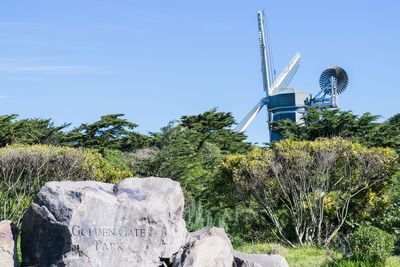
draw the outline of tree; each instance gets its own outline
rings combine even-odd
[[[152,175],[171,178],[181,183],[184,190],[186,199],[188,204],[193,199],[199,199],[206,200],[209,193],[212,174],[223,158],[227,154],[250,151],[251,144],[244,142],[245,135],[234,131],[229,128],[235,123],[231,113],[219,112],[214,108],[201,114],[188,116],[182,116],[180,121],[172,121],[158,133],[151,133],[156,149],[153,157],[139,160],[139,164],[134,167],[138,174],[143,176]]]
[[[238,133],[230,129],[236,122],[230,112],[227,113],[223,112],[217,112],[216,107],[210,110],[198,115],[182,116],[178,126],[192,133],[193,137],[197,140],[197,150],[201,149],[201,147],[206,141],[217,145],[223,153],[242,153],[248,151],[250,148],[250,144],[243,141],[247,138],[243,133]]]
[[[373,143],[384,147],[390,147],[396,150],[397,153],[400,154],[400,113],[399,113],[390,118],[386,121],[381,124],[377,131],[375,131],[373,139]]]
[[[318,109],[315,107],[310,107],[309,112],[303,115],[303,123],[296,123],[290,120],[287,120],[272,122],[271,125],[275,132],[279,134],[284,138],[288,138],[294,140],[315,140],[321,137],[331,138],[336,136],[344,138],[370,146],[376,145],[371,139],[378,130],[380,124],[375,121],[379,118],[379,116],[370,114],[368,112],[359,117],[353,114],[349,111],[342,111],[338,109],[330,109],[326,108]]]
[[[303,115],[303,123],[296,123],[290,120],[283,120],[270,123],[275,132],[281,135],[284,139],[299,140],[315,140],[322,137],[331,138],[336,136],[344,138],[354,142],[360,143],[369,147],[390,147],[396,150],[399,155],[400,151],[400,113],[395,115],[382,123],[375,122],[380,116],[372,114],[368,112],[360,116],[355,115],[348,111],[344,111],[337,109],[330,109],[326,108],[318,109],[315,107],[311,107],[308,113]]]
[[[64,144],[66,144],[75,147],[79,147],[94,148],[103,151],[106,149],[116,149],[122,151],[129,151],[146,146],[150,143],[151,138],[132,131],[138,125],[121,118],[125,114],[111,114],[102,116],[100,120],[90,124],[83,124],[69,132],[64,140]]]
[[[347,217],[351,200],[364,191],[389,179],[396,169],[398,156],[391,148],[370,148],[338,138],[313,141],[298,141],[284,140],[275,144],[270,148],[255,148],[251,153],[243,155],[235,155],[228,157],[221,167],[226,180],[231,180],[239,191],[248,198],[258,203],[261,209],[260,216],[264,216],[266,222],[274,226],[276,235],[281,240],[294,247],[296,243],[301,245],[307,243],[328,246],[334,236],[339,232]]]
[[[26,144],[59,144],[65,133],[62,130],[69,126],[69,124],[64,124],[60,126],[55,126],[51,119],[30,119],[16,120],[19,115],[13,114],[9,115],[4,115],[0,116],[0,147],[3,147],[9,144],[17,143]]]

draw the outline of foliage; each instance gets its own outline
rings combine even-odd
[[[238,234],[235,230],[230,228],[230,226],[237,227],[237,217],[234,218],[234,222],[229,216],[229,212],[227,211],[220,213],[212,214],[209,209],[205,209],[200,201],[192,201],[189,207],[184,210],[184,216],[187,228],[189,232],[193,232],[201,229],[214,226],[216,227],[223,228],[230,239],[233,246],[236,247],[240,246],[244,244],[244,240]]]
[[[241,153],[248,152],[252,145],[243,141],[247,138],[243,133],[237,133],[229,128],[235,123],[231,113],[219,112],[215,109],[203,113],[198,115],[182,116],[180,121],[172,121],[168,126],[161,129],[161,133],[152,133],[155,139],[155,146],[161,148],[175,141],[181,142],[180,145],[183,145],[181,152],[191,152],[191,153],[200,151],[206,143],[211,143],[218,147],[222,154]]]
[[[106,161],[112,166],[117,169],[129,172],[134,173],[134,169],[131,165],[130,167],[125,160],[124,154],[122,151],[113,149],[105,149],[103,153],[103,156]]]
[[[35,144],[42,144],[65,145],[76,147],[94,148],[102,152],[105,148],[112,149],[116,149],[122,151],[131,151],[135,149],[145,147],[151,144],[151,137],[139,134],[132,130],[138,125],[121,118],[125,114],[111,114],[102,116],[100,120],[91,124],[84,124],[66,133],[64,130],[71,124],[64,124],[56,127],[50,119],[37,119],[39,118],[17,120],[18,115],[12,114],[10,115],[4,115],[0,116],[0,147],[15,143],[32,145]]]
[[[277,236],[283,241],[292,246],[296,243],[302,244],[313,243],[327,246],[340,229],[345,221],[351,200],[361,192],[388,179],[394,171],[397,163],[397,155],[392,149],[376,148],[367,148],[359,144],[349,142],[339,138],[314,141],[297,141],[285,140],[275,144],[272,148],[256,148],[250,153],[246,155],[235,155],[228,157],[222,166],[226,181],[232,180],[241,192],[258,203],[261,209],[260,216],[264,217],[266,222],[271,224],[275,227]]]
[[[237,133],[229,128],[236,122],[229,111],[228,113],[222,112],[217,112],[216,108],[215,108],[198,115],[182,116],[179,126],[180,127],[190,132],[193,137],[196,141],[197,147],[197,152],[207,142],[215,145],[220,149],[223,154],[230,153],[240,153],[247,152],[250,148],[250,144],[243,142],[247,137],[242,133]]]
[[[154,147],[149,148],[137,149],[132,152],[126,152],[122,153],[122,158],[124,162],[123,165],[129,169],[134,171],[136,175],[143,176],[157,176],[158,168],[159,168],[158,164],[159,163],[153,160],[160,151],[159,149]],[[117,160],[112,160],[115,161]]]
[[[296,248],[287,247],[280,244],[272,243],[258,243],[254,244],[245,244],[235,249],[235,250],[243,253],[258,254],[277,254],[285,257],[289,265],[290,266],[299,267],[320,266],[324,266],[326,263],[331,261],[330,257],[327,255],[326,250],[312,246],[304,246]]]
[[[64,129],[69,125],[55,126],[50,120],[36,119],[17,120],[17,115],[0,115],[0,146],[11,144],[48,144],[65,145],[77,148],[92,148],[100,152],[103,156],[99,165],[98,178],[103,181],[105,176],[110,181],[118,181],[118,177],[135,175],[146,176],[150,175],[168,177],[180,182],[185,194],[185,202],[189,211],[194,205],[201,205],[204,222],[211,221],[215,224],[217,218],[222,218],[230,236],[237,245],[245,241],[260,241],[277,242],[272,229],[273,222],[268,216],[262,203],[256,199],[248,188],[242,186],[242,180],[232,178],[240,175],[243,168],[262,167],[260,156],[274,154],[279,146],[272,145],[270,149],[256,149],[248,154],[252,147],[249,143],[244,142],[246,135],[231,130],[234,120],[231,113],[219,112],[215,108],[201,114],[181,116],[180,120],[171,122],[159,132],[146,136],[134,132],[137,125],[124,119],[122,114],[103,115],[99,121],[82,125],[68,132]],[[273,122],[274,130],[290,140],[316,140],[321,137],[332,137],[339,136],[351,141],[355,141],[369,147],[380,146],[392,147],[400,153],[400,113],[382,123],[376,123],[378,116],[367,113],[361,116],[357,116],[348,111],[342,111],[338,109],[319,109],[311,108],[309,114],[304,115],[304,124],[297,124],[290,121]],[[400,196],[398,178],[394,178],[389,181],[371,185],[352,197],[348,205],[346,223],[341,226],[341,231],[344,235],[357,228],[365,222],[397,235],[400,241]],[[326,222],[339,223],[337,204],[340,190],[335,189],[329,193],[325,193],[315,199],[325,198],[322,229],[331,228]],[[290,241],[298,243],[296,230],[291,219],[291,211],[284,208],[285,202],[272,198],[276,203],[276,211],[281,221],[281,228]],[[315,151],[307,147],[304,154],[298,146],[288,157],[301,165],[301,157],[315,157]],[[331,179],[336,179],[347,170],[334,166]],[[315,222],[311,215],[315,211],[310,211],[304,220],[308,222]],[[280,188],[276,180],[272,182],[268,180],[272,189]],[[315,169],[309,176],[317,178],[319,169]],[[360,168],[353,174],[354,182],[360,174]],[[269,179],[274,176],[270,170],[264,174]],[[309,234],[304,234],[303,242],[310,243],[305,237]],[[317,195],[317,191],[312,191],[311,196]],[[356,144],[351,154],[358,149]],[[316,160],[307,165],[316,165]],[[252,188],[261,188],[256,183]],[[307,149],[311,150],[311,154],[307,156]],[[308,201],[303,195],[303,201]],[[310,207],[306,204],[304,210]],[[298,152],[297,158],[293,155]],[[98,179],[93,176],[89,179]],[[365,152],[362,147],[361,154]],[[225,165],[230,162],[231,166]]]
[[[393,256],[389,257],[386,261],[386,267],[395,267],[400,266],[400,256]]]
[[[338,109],[331,109],[325,108],[319,109],[315,107],[310,107],[309,112],[303,115],[304,123],[299,124],[289,120],[273,122],[271,124],[275,132],[281,135],[285,138],[296,140],[314,140],[320,137],[324,137],[329,138],[337,136],[344,138],[349,138],[353,141],[360,142],[367,145],[368,144],[372,134],[377,130],[379,124],[375,122],[379,117],[379,116],[366,113],[359,117],[353,114],[349,111],[342,111]]]
[[[3,147],[7,145],[16,143],[27,144],[58,144],[64,135],[65,134],[61,131],[70,125],[66,124],[59,126],[54,126],[50,119],[31,119],[15,120],[19,116],[15,114],[9,115],[0,115],[0,147]]]
[[[388,120],[381,124],[378,130],[374,136],[373,141],[374,144],[377,145],[384,147],[390,147],[396,150],[397,153],[400,154],[400,113],[399,113],[388,119]]]
[[[320,266],[329,267],[374,267],[377,265],[362,261],[353,260],[342,258],[341,254],[337,252],[333,253],[335,258],[339,260],[332,260],[325,249],[312,246],[305,246],[294,248],[284,246],[280,244],[270,243],[254,243],[256,244],[247,243],[235,248],[235,250],[243,253],[260,254],[277,254],[285,257],[289,265],[289,266],[298,267]],[[400,266],[400,257],[390,257],[386,262],[386,267],[395,267]]]
[[[247,137],[244,134],[235,132],[229,128],[234,122],[231,113],[217,112],[215,108],[202,114],[189,116],[182,116],[180,121],[174,121],[169,123],[166,127],[162,128],[160,133],[152,133],[155,148],[153,156],[144,158],[136,158],[137,162],[132,164],[137,166],[137,173],[143,176],[152,175],[172,178],[180,183],[184,190],[186,202],[190,205],[191,201],[195,200],[207,200],[210,193],[210,185],[212,181],[212,175],[216,167],[218,167],[224,156],[228,154],[248,151],[251,145],[242,141]]]
[[[189,232],[193,232],[204,228],[214,226],[215,221],[213,217],[212,219],[211,213],[207,210],[204,210],[202,205],[201,202],[199,202],[193,201],[188,209],[185,209],[185,213],[184,216],[186,224],[186,227]]]
[[[341,137],[351,141],[360,143],[369,147],[391,147],[400,155],[400,113],[395,115],[382,123],[375,122],[380,117],[367,112],[360,116],[355,115],[349,111],[343,111],[339,109],[334,109],[310,107],[308,113],[303,115],[303,123],[296,123],[290,120],[284,120],[272,122],[271,125],[275,132],[279,134],[284,138],[295,140],[315,140],[321,137],[331,138],[334,137]]]
[[[101,155],[95,152],[86,150],[44,145],[12,145],[0,149],[0,190],[1,220],[9,219],[19,224],[21,218],[24,212],[29,205],[40,188],[48,181],[73,180],[94,180],[106,182],[117,182],[126,177],[133,175],[129,172],[116,169],[105,161]]]
[[[377,116],[366,113],[360,117],[355,115],[348,111],[342,111],[338,109],[321,109],[311,108],[308,114],[304,115],[304,124],[297,124],[291,121],[281,121],[272,123],[275,131],[281,134],[284,138],[288,138],[294,140],[315,140],[321,137],[328,137],[339,136],[351,141],[355,141],[360,143],[369,147],[392,147],[399,155],[400,151],[400,114],[395,115],[382,123],[376,123]],[[376,226],[389,232],[397,235],[398,239],[396,243],[396,252],[400,254],[400,193],[398,189],[400,185],[391,181],[377,185],[371,188],[354,197],[349,206],[349,214],[347,222],[343,227],[345,232],[350,232],[355,228],[359,227],[365,222],[369,222]]]
[[[396,236],[395,249],[394,253],[398,255],[400,254],[400,172],[397,172],[395,176],[394,176],[389,180],[387,188],[388,188],[388,199],[389,203],[383,213],[378,216],[372,216],[367,222],[383,230]]]
[[[373,267],[380,266],[375,263],[371,263],[368,261],[354,260],[343,258],[335,261],[329,262],[328,263],[323,265],[323,266],[330,267]]]
[[[352,258],[356,260],[367,261],[371,263],[378,264],[384,264],[386,260],[391,254],[394,247],[394,236],[391,235],[373,226],[369,226],[365,227],[362,227],[352,234],[350,240],[350,246],[351,254]]]
[[[149,145],[150,141],[149,137],[137,133],[132,130],[138,126],[138,125],[121,118],[125,114],[111,114],[102,116],[100,120],[90,124],[83,124],[69,132],[63,140],[65,144],[75,147],[81,147],[97,149],[102,152],[106,149],[111,149],[123,151],[129,151]]]
[[[21,236],[19,233],[17,241],[17,246],[18,262],[20,263],[22,262],[22,258],[21,243]]]
[[[226,177],[231,177],[228,169],[222,167],[218,167],[213,174],[212,180],[208,186],[209,196],[207,200],[204,204],[205,208],[209,210],[214,214],[225,213],[225,219],[233,236],[247,242],[274,242],[278,241],[270,224],[265,222],[265,221],[262,209],[258,203],[252,199],[246,194],[241,195],[236,188],[234,182]],[[231,155],[227,157],[230,158],[235,155]]]
[[[266,254],[270,255],[271,254],[275,254],[280,255],[285,257],[288,255],[289,249],[286,247],[278,243],[258,243],[252,244],[246,243],[236,248],[238,251],[249,254]]]

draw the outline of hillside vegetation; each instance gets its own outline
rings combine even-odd
[[[283,137],[282,141],[269,144],[264,147],[256,147],[245,141],[246,135],[230,130],[235,122],[231,114],[212,109],[201,114],[183,116],[178,120],[172,121],[158,132],[152,132],[145,136],[134,131],[137,125],[124,119],[122,114],[113,114],[102,116],[99,121],[84,124],[68,131],[69,124],[55,126],[50,119],[20,119],[14,114],[0,116],[0,191],[1,219],[11,219],[17,223],[39,189],[46,182],[52,180],[95,180],[114,183],[128,176],[154,176],[167,177],[180,182],[184,191],[186,203],[185,218],[189,229],[193,231],[203,227],[213,225],[225,228],[235,247],[244,247],[251,243],[279,243],[293,248],[314,247],[326,249],[333,260],[338,252],[343,260],[373,263],[374,259],[357,256],[362,246],[357,241],[359,230],[367,236],[379,236],[373,242],[380,242],[390,249],[394,240],[393,254],[400,254],[400,178],[398,167],[400,148],[400,113],[382,123],[375,122],[379,117],[368,113],[359,116],[336,109],[312,109],[304,118],[304,124],[297,124],[288,120],[271,123],[275,130]],[[376,261],[381,265],[389,255]],[[372,255],[371,248],[365,248],[368,253]]]

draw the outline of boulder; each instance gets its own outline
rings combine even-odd
[[[247,254],[236,252],[234,252],[234,261],[236,265],[236,267],[289,267],[289,266],[286,260],[283,256],[277,255],[254,254]]]
[[[17,242],[18,234],[18,228],[15,224],[8,220],[0,221],[0,266],[5,267],[11,267],[18,266]]]
[[[230,241],[223,228],[212,227],[203,229],[190,233],[186,242],[186,243],[176,256],[172,266],[175,267],[231,267],[233,262],[233,249]]]
[[[21,231],[21,242],[23,265],[30,266],[159,266],[163,260],[167,260],[176,254],[185,241],[187,232],[182,215],[184,204],[183,194],[179,183],[166,178],[148,177],[150,178],[128,178],[115,185],[91,181],[71,182],[73,181],[48,182],[39,191],[34,202],[23,216]]]

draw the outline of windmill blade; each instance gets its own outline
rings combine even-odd
[[[275,90],[280,88],[284,88],[289,84],[297,70],[298,70],[300,63],[300,55],[301,54],[297,53],[296,54],[279,76],[275,81],[273,85],[272,84],[271,93]]]
[[[274,70],[272,56],[272,52],[267,26],[264,19],[264,11],[260,9],[257,13],[258,21],[258,27],[259,41],[260,49],[261,65],[261,69],[263,80],[263,87],[265,92],[267,96],[272,92],[271,87],[274,82]]]
[[[235,130],[235,131],[239,132],[243,132],[252,121],[259,112],[263,107],[265,104],[266,106],[266,98],[262,98],[257,104],[246,116],[238,125]]]

